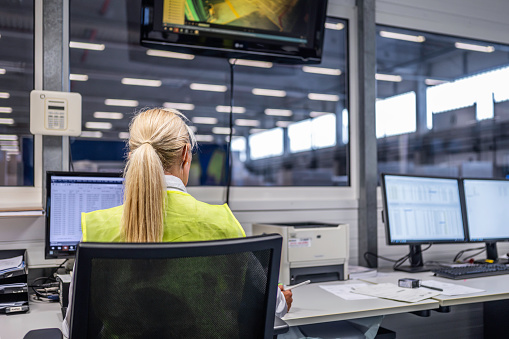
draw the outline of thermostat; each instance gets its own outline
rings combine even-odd
[[[71,136],[79,136],[81,133],[82,118],[81,95],[77,93],[50,91],[32,90],[30,96],[30,130],[32,134]]]

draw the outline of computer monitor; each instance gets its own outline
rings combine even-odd
[[[60,172],[47,172],[46,193],[46,234],[45,255],[46,259],[61,258],[71,258],[75,256],[77,245],[82,238],[81,223],[81,213],[118,206],[123,203],[123,179],[120,173],[61,172]]]
[[[385,223],[387,244],[392,245],[410,245],[410,266],[401,266],[396,269],[411,272],[427,271],[435,267],[424,266],[421,250],[421,244],[448,243],[458,243],[466,241],[466,224],[462,213],[462,209],[459,179],[452,178],[416,176],[396,174],[382,174],[381,178],[383,201],[383,212],[382,217]]]
[[[466,217],[468,226],[468,239],[472,242],[486,242],[487,258],[497,262],[498,256],[496,242],[501,241],[509,241],[509,180],[499,179],[482,179],[464,178],[461,180],[464,193]]]

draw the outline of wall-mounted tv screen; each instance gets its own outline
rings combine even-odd
[[[141,44],[151,48],[204,55],[261,60],[267,60],[284,63],[305,64],[317,63],[321,61],[327,0],[143,0],[141,15]]]

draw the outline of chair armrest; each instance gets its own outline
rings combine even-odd
[[[58,328],[49,328],[45,329],[30,330],[23,338],[24,339],[61,339],[63,338],[61,330]]]
[[[275,317],[274,325],[274,329],[273,336],[286,333],[289,331],[289,326],[285,321],[280,318],[276,316]]]

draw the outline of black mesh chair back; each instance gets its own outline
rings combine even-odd
[[[143,244],[111,243],[81,243],[77,253],[73,295],[74,299],[71,320],[71,338],[120,338],[124,339],[159,338],[272,338],[282,238],[278,235],[263,236],[203,242]]]

